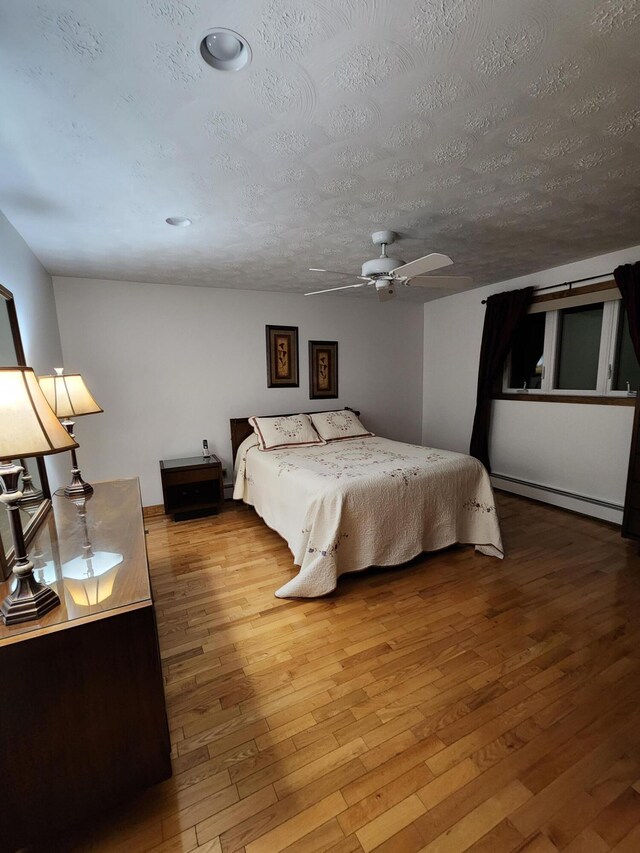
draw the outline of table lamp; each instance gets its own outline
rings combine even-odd
[[[41,390],[33,370],[27,367],[0,367],[0,501],[7,507],[15,554],[13,572],[17,579],[16,587],[5,599],[0,607],[1,618],[8,625],[40,618],[61,602],[58,595],[49,587],[36,581],[33,575],[33,564],[27,557],[19,506],[22,493],[17,487],[23,468],[11,461],[23,457],[37,457],[67,451],[77,446],[76,442],[60,423]]]
[[[77,461],[74,431],[74,417],[96,413],[102,413],[103,409],[99,406],[87,388],[80,374],[63,375],[63,368],[55,368],[56,375],[41,376],[38,380],[47,401],[74,442],[71,452],[72,456],[72,482],[64,488],[64,494],[68,497],[76,497],[93,493],[93,487],[83,480]]]

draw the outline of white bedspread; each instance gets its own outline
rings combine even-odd
[[[261,452],[255,446],[255,436],[250,436],[239,448],[234,497],[252,505],[265,522],[285,539],[299,568],[299,574],[275,592],[277,597],[316,597],[333,591],[341,574],[374,566],[393,566],[407,561],[424,551],[434,551],[458,543],[474,544],[481,553],[503,557],[500,529],[488,473],[478,461],[466,455],[374,437],[333,442],[326,445]]]

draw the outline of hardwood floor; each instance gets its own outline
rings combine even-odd
[[[501,562],[462,547],[420,558],[400,569],[371,571],[343,578],[336,593],[322,600],[282,601],[272,594],[294,571],[286,544],[247,508],[235,508],[213,518],[175,524],[161,517],[148,520],[148,546],[155,592],[173,748],[174,777],[93,826],[82,829],[46,849],[181,853],[340,851],[542,853],[632,853],[640,847],[640,558],[614,527],[502,493],[499,501],[507,559]]]

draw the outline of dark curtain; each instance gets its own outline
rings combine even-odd
[[[530,315],[523,319],[516,334],[518,339],[513,339],[511,364],[512,372],[512,379],[517,376],[517,383],[509,387],[521,387],[521,381],[527,381],[527,389],[535,389],[540,387],[541,377],[536,374],[537,365],[544,348],[545,324],[545,313]]]
[[[614,270],[614,277],[622,297],[622,302],[627,315],[629,329],[636,357],[640,363],[640,261],[633,264],[621,265]]]
[[[479,366],[476,405],[470,448],[470,454],[482,462],[490,472],[490,464],[488,450],[489,431],[491,412],[491,401],[494,383],[513,344],[515,332],[520,321],[525,315],[533,294],[533,287],[505,292],[491,296],[487,299]]]

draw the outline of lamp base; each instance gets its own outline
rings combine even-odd
[[[13,570],[17,583],[15,590],[7,596],[0,607],[0,615],[5,625],[9,625],[38,619],[60,604],[60,599],[54,590],[36,581],[33,575],[33,564],[27,555],[19,510],[19,501],[23,494],[18,489],[18,479],[24,469],[8,460],[0,461],[0,503],[4,503],[8,511],[9,521],[14,545],[15,559]]]
[[[24,577],[19,577],[16,589],[4,600],[0,608],[0,614],[5,625],[11,625],[38,619],[60,604],[60,599],[54,590],[37,582],[31,573]]]
[[[25,464],[22,478],[22,496],[18,502],[19,506],[27,512],[31,509],[36,509],[41,505],[44,500],[44,494],[42,489],[36,488]]]
[[[39,491],[35,491],[30,494],[25,494],[24,498],[20,500],[19,505],[21,509],[22,509],[30,515],[33,515],[42,504],[45,499],[43,491],[37,490]]]
[[[75,498],[92,494],[93,492],[93,487],[84,481],[78,466],[76,453],[75,447],[71,449],[72,470],[72,478],[71,483],[64,488],[64,495],[69,498]],[[75,440],[74,431],[75,422],[67,418],[61,421],[71,438]]]
[[[77,468],[72,468],[72,481],[64,489],[64,496],[71,498],[76,498],[93,494],[94,489],[90,484],[83,480],[80,470]]]

